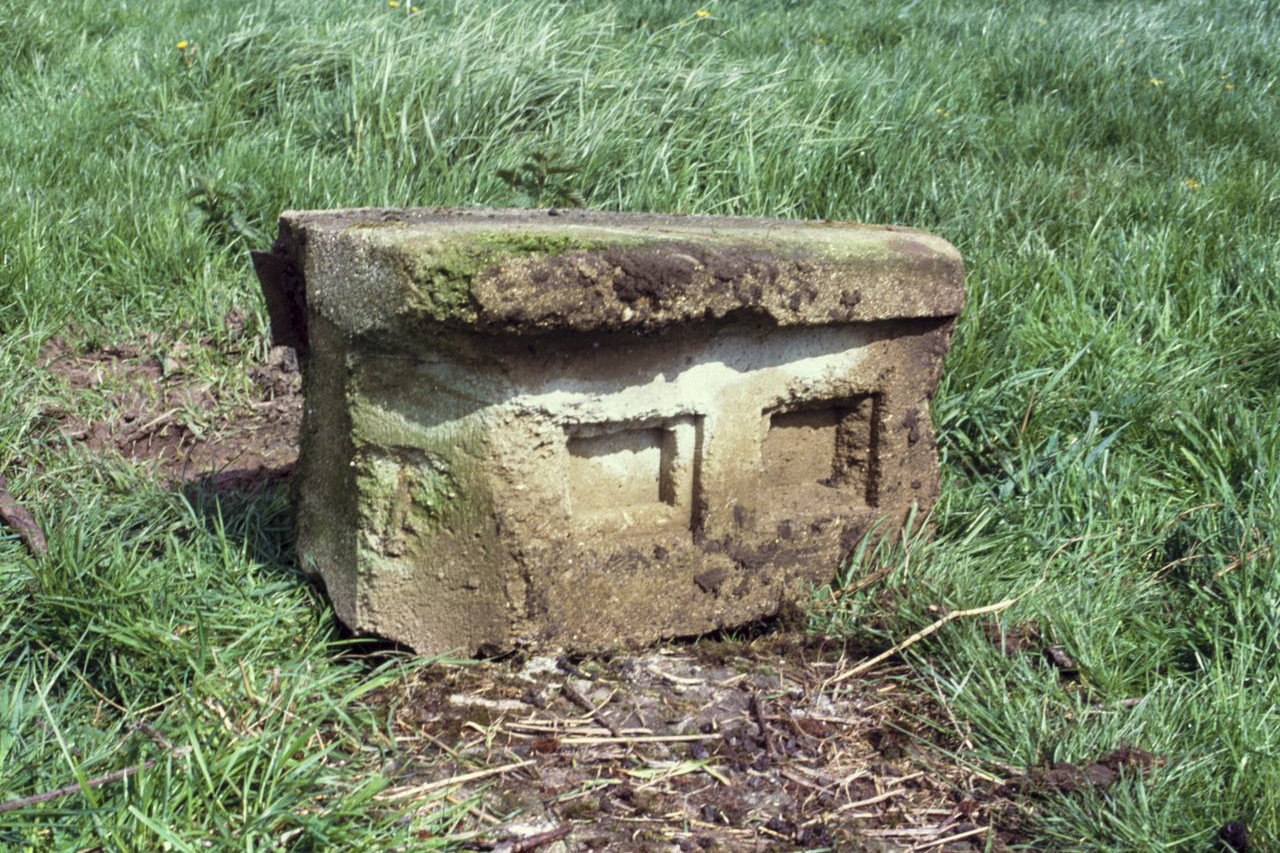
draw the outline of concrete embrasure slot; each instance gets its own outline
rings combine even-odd
[[[765,482],[798,487],[813,485],[844,490],[854,506],[873,507],[876,501],[874,485],[877,464],[874,423],[877,395],[867,394],[838,401],[817,401],[806,404],[803,408],[768,412],[769,424],[762,448],[762,469]]]
[[[620,532],[635,525],[646,526],[678,524],[692,530],[693,490],[698,428],[693,417],[665,419],[651,426],[645,423],[578,424],[568,426],[567,512],[580,523],[611,528],[612,532]]]
[[[918,230],[849,224],[568,211],[351,210],[284,214],[272,251],[254,253],[276,336],[301,355],[306,403],[294,494],[299,552],[323,576],[338,614],[352,629],[396,639],[426,654],[520,644],[597,648],[697,633],[766,617],[828,580],[867,530],[891,533],[915,504],[926,510],[937,498],[938,478],[928,408],[963,295],[963,263],[948,243]]]

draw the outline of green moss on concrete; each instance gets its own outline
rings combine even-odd
[[[516,258],[553,256],[576,250],[604,249],[606,243],[579,240],[565,235],[522,232],[459,235],[447,240],[428,238],[410,239],[397,245],[410,289],[405,306],[408,312],[442,323],[471,323],[476,319],[476,309],[472,295],[472,284],[477,275]]]
[[[385,539],[393,530],[391,507],[397,503],[401,477],[401,466],[396,460],[379,455],[369,456],[357,460],[355,484],[358,494],[357,507],[362,529],[380,540]]]
[[[441,520],[460,495],[457,484],[448,465],[443,460],[428,458],[425,464],[408,473],[408,493],[421,521],[419,532],[433,532],[439,528]]]
[[[370,448],[357,456],[356,468],[357,510],[365,536],[364,546],[387,556],[401,557],[413,543],[423,541],[444,531],[469,532],[491,516],[492,502],[482,481],[465,461],[413,448],[396,448],[383,451]]]
[[[603,248],[603,244],[576,240],[566,235],[527,233],[509,233],[486,238],[483,242],[498,251],[511,255],[559,255],[571,250],[580,250]]]
[[[378,220],[358,221],[346,226],[345,230],[352,231],[393,228],[403,228],[407,227],[406,223],[398,219],[388,219],[386,220]]]
[[[443,533],[486,535],[493,516],[493,500],[483,468],[478,461],[488,455],[488,432],[478,418],[465,416],[442,426],[426,427],[382,406],[358,391],[348,398],[355,457],[356,510],[365,535],[362,546],[392,557],[404,556],[414,542],[426,542]],[[421,558],[430,563],[433,552],[428,545]],[[384,371],[378,378],[379,383],[391,379]],[[405,377],[406,387],[414,387],[413,377]]]

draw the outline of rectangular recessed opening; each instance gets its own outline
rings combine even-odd
[[[658,502],[671,503],[669,469],[672,443],[662,429],[633,429],[586,437],[573,437],[568,440],[570,498],[575,509],[581,511],[608,510]]]
[[[784,409],[765,412],[768,422],[761,453],[761,470],[766,486],[798,486],[812,484],[849,491],[870,507],[875,505],[878,465],[876,446],[877,438],[878,394],[866,394],[834,401],[813,401]]]
[[[831,477],[834,471],[837,429],[842,414],[835,407],[787,412],[772,413],[762,453],[763,473],[768,483],[794,483],[817,482]]]
[[[697,455],[699,451],[699,418],[687,416],[629,425],[624,423],[578,424],[567,426],[567,500],[570,514],[593,524],[605,523],[620,528],[636,525],[665,524],[679,520],[692,525],[692,498],[697,476]]]

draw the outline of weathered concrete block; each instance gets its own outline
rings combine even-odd
[[[354,210],[285,213],[272,253],[254,253],[278,338],[304,354],[305,411],[295,495],[298,544],[303,560],[322,574],[340,618],[354,629],[393,638],[426,653],[528,643],[590,648],[702,632],[763,617],[831,577],[841,560],[877,520],[896,526],[912,504],[931,506],[939,490],[928,406],[962,296],[962,260],[947,242],[917,230],[836,223],[583,212]]]

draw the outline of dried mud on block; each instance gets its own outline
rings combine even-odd
[[[42,349],[38,365],[76,390],[104,396],[108,412],[100,418],[85,418],[65,409],[49,408],[45,414],[59,434],[96,452],[117,452],[127,459],[151,465],[160,481],[170,484],[195,483],[216,491],[255,491],[286,479],[297,459],[297,434],[301,417],[301,382],[292,350],[274,347],[265,362],[249,369],[255,393],[235,395],[199,378],[191,367],[199,355],[196,345],[166,342],[153,335],[141,341],[108,345],[80,353],[61,338],[52,338]]]
[[[473,849],[496,849],[568,827],[568,832],[541,849],[552,851],[736,851],[996,851],[1017,839],[1016,816],[996,780],[958,765],[937,742],[936,726],[949,727],[945,715],[889,671],[830,690],[822,686],[848,659],[839,643],[777,632],[750,642],[675,643],[640,653],[581,659],[545,656],[461,665],[436,664],[374,698],[390,711],[396,741],[395,784],[378,799],[422,815],[463,806],[467,815],[457,830]]]

